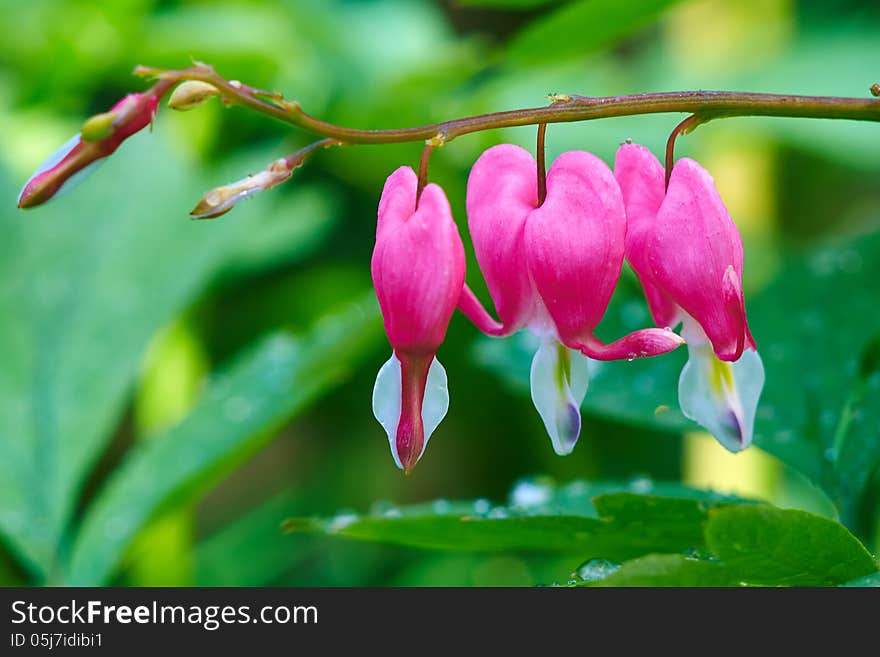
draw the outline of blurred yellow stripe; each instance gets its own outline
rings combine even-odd
[[[755,447],[751,447],[737,454],[732,454],[718,444],[712,436],[704,432],[693,432],[685,435],[683,446],[683,480],[685,484],[698,488],[711,489],[723,493],[769,501],[777,498],[782,472],[781,464],[769,455]]]

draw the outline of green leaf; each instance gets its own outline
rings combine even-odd
[[[721,561],[734,577],[751,584],[765,585],[819,586],[840,584],[877,571],[877,565],[869,552],[845,527],[835,521],[798,510],[784,510],[761,505],[731,506],[710,510],[706,531],[706,544],[713,554]]]
[[[705,527],[706,549],[699,554],[654,554],[628,561],[598,581],[587,581],[579,585],[594,586],[817,586],[842,584],[846,586],[880,586],[877,565],[862,544],[837,522],[801,511],[783,510],[761,505],[727,505],[710,509]]]
[[[625,563],[616,571],[607,577],[598,581],[586,583],[585,586],[618,587],[696,587],[735,586],[739,583],[724,566],[716,561],[698,559],[676,554],[651,554]]]
[[[616,0],[581,0],[564,6],[547,16],[534,21],[516,36],[509,46],[507,54],[511,63],[518,66],[543,63],[554,60],[586,55],[615,43],[621,39],[654,22],[660,14],[675,4],[678,0],[642,0],[635,2],[620,2]]]
[[[787,463],[792,464],[825,489],[837,505],[845,522],[851,522],[867,481],[880,463],[880,424],[877,420],[878,378],[867,378],[863,366],[867,351],[880,334],[880,315],[876,311],[876,290],[873,282],[880,276],[880,234],[855,240],[841,241],[787,259],[783,274],[749,306],[752,329],[764,357],[767,381],[756,421],[757,444]]]
[[[529,481],[514,488],[509,506],[493,506],[486,500],[452,503],[442,501],[402,508],[388,507],[371,516],[344,514],[328,519],[291,519],[286,524],[287,531],[324,534],[353,539],[375,541],[421,548],[475,551],[521,551],[571,553],[584,558],[603,558],[617,561],[653,552],[678,552],[702,546],[706,508],[723,499],[712,493],[688,490],[685,497],[664,497],[623,492],[600,494],[590,501],[596,490],[610,490],[613,485],[578,482],[556,489],[545,485],[544,494]],[[628,486],[617,484],[617,491],[626,490]]]
[[[155,333],[190,305],[216,276],[234,262],[240,249],[250,252],[251,237],[275,220],[271,210],[277,201],[269,195],[235,210],[235,214],[216,222],[190,222],[185,214],[202,191],[218,184],[196,174],[168,142],[145,134],[135,136],[83,184],[62,198],[27,213],[14,208],[15,187],[0,171],[0,187],[7,202],[0,210],[0,225],[5,245],[0,271],[0,335],[0,424],[5,432],[0,445],[0,535],[39,582],[55,577],[60,569],[60,550],[83,484],[124,412],[146,346]],[[291,258],[298,257],[335,215],[334,203],[295,191],[284,200],[288,222],[302,221],[303,231],[283,237],[304,245],[286,244]],[[212,174],[227,182],[271,159],[270,153],[259,153]],[[249,271],[258,266],[250,259]]]
[[[864,350],[858,378],[851,387],[836,427],[835,444],[833,449],[838,486],[838,500],[843,518],[855,527],[865,521],[859,512],[872,475],[880,468],[880,364],[874,359],[880,359],[880,336]],[[869,525],[861,528],[866,534],[870,534],[873,528]]]
[[[846,587],[861,587],[880,588],[880,571],[874,573],[848,581],[841,586]]]
[[[192,497],[236,462],[269,440],[278,426],[346,375],[352,364],[374,346],[380,333],[376,304],[371,298],[335,316],[322,319],[310,335],[300,340],[280,333],[267,338],[244,354],[210,385],[189,416],[165,433],[135,447],[105,485],[87,512],[73,548],[66,581],[71,585],[98,585],[111,575],[125,548],[140,528],[162,508]]]
[[[302,558],[291,544],[291,540],[280,535],[281,524],[297,500],[297,494],[290,489],[272,498],[244,515],[229,522],[197,545],[194,561],[196,565],[195,582],[197,586],[269,586]]]

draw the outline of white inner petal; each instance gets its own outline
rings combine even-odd
[[[580,407],[586,394],[589,382],[589,359],[577,351],[570,350],[555,339],[545,339],[534,355],[530,373],[532,399],[550,437],[555,452],[561,456],[571,453],[580,435],[581,425]]]
[[[688,341],[689,359],[682,371],[679,382],[679,401],[683,414],[703,426],[729,451],[737,452],[749,446],[753,440],[754,422],[758,402],[764,383],[764,369],[759,355],[753,350],[745,350],[738,361],[730,363],[717,359],[709,342],[700,344]]]
[[[394,353],[383,365],[378,372],[373,392],[372,404],[374,415],[386,432],[393,457],[398,467],[402,468],[396,445],[396,440],[401,408],[401,388],[402,384],[401,365]],[[449,405],[448,383],[445,369],[435,357],[429,369],[422,406],[422,418],[424,433],[423,453],[429,439],[447,413]]]
[[[424,431],[424,440],[423,453],[429,439],[447,413],[449,406],[448,382],[446,370],[435,356],[428,371],[425,394],[422,405],[422,416]]]

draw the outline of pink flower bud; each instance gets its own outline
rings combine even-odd
[[[693,160],[684,158],[675,163],[668,188],[664,189],[664,167],[645,147],[625,143],[618,151],[614,171],[624,196],[628,225],[626,256],[642,283],[656,324],[670,327],[682,321],[689,348],[689,360],[679,381],[679,398],[684,414],[706,427],[731,451],[740,451],[751,442],[755,412],[765,374],[747,323],[742,285],[743,250],[741,237],[718,193],[710,174]]]
[[[387,179],[379,205],[376,243],[371,264],[373,281],[393,355],[378,373],[373,399],[374,413],[387,432],[395,462],[408,473],[420,458],[431,434],[445,414],[448,404],[445,372],[434,356],[443,340],[463,287],[465,266],[463,246],[447,200],[441,188],[434,184],[427,185],[417,203],[417,177],[410,167],[401,167]]]
[[[85,139],[81,133],[76,135],[48,158],[43,163],[26,183],[18,198],[18,208],[30,208],[45,203],[61,191],[62,187],[67,191],[100,161],[113,153],[124,140],[150,124],[156,112],[158,101],[158,96],[137,93],[128,95],[113,106],[109,112],[93,117],[84,124]]]

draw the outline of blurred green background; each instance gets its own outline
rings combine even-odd
[[[93,115],[144,83],[129,74],[135,64],[180,68],[195,59],[213,64],[224,77],[283,92],[315,116],[351,127],[403,127],[469,114],[545,104],[549,92],[600,96],[693,88],[861,96],[880,78],[880,10],[876,2],[692,1],[528,0],[236,1],[121,0],[104,3],[0,0],[0,191],[0,583],[176,585],[531,585],[563,578],[576,564],[561,558],[430,552],[280,533],[282,519],[435,499],[485,498],[501,502],[516,481],[539,473],[556,479],[672,480],[744,495],[841,518],[870,547],[877,550],[880,311],[877,307],[880,211],[880,127],[866,122],[741,118],[714,122],[679,140],[678,155],[696,156],[711,172],[745,239],[747,308],[767,370],[767,403],[759,413],[758,446],[735,458],[678,415],[674,381],[686,355],[673,353],[663,364],[614,364],[592,386],[585,406],[585,432],[572,456],[556,458],[523,384],[529,367],[520,341],[491,342],[456,314],[439,356],[449,372],[451,409],[412,476],[398,472],[369,406],[373,379],[389,352],[371,290],[369,268],[378,199],[385,177],[400,164],[417,165],[420,144],[349,147],[319,153],[284,186],[248,201],[216,222],[189,222],[187,212],[207,189],[242,177],[313,140],[310,136],[246,111],[211,102],[187,114],[161,110],[153,130],[133,137],[86,182],[60,200],[27,213],[14,209],[18,190],[37,165]],[[659,153],[678,116],[659,115],[550,126],[547,159],[572,148],[591,150],[611,164],[617,145],[629,136]],[[444,187],[465,235],[464,194],[468,168],[484,148],[506,140],[533,149],[533,127],[464,136],[434,153],[430,178]],[[610,335],[649,322],[639,291],[627,270],[601,330]],[[488,302],[468,238],[468,283]]]

